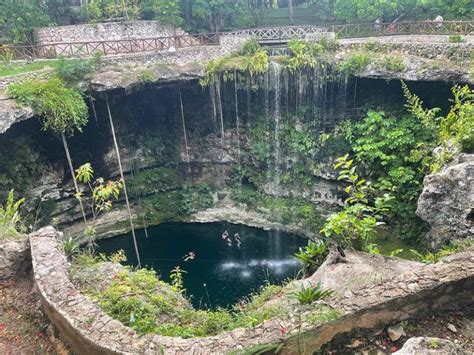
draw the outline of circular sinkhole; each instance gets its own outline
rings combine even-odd
[[[291,256],[307,244],[307,240],[296,235],[278,231],[262,229],[227,223],[167,223],[147,228],[147,238],[144,230],[137,230],[136,235],[142,264],[153,268],[164,281],[170,282],[170,272],[177,266],[186,271],[184,275],[184,287],[194,306],[200,308],[228,307],[253,292],[266,283],[278,284],[289,278],[295,277],[300,268],[300,263]],[[109,255],[123,248],[128,259],[127,263],[136,267],[137,263],[131,233],[112,238],[98,241],[98,251]]]

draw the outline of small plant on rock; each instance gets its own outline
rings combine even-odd
[[[324,300],[330,297],[334,292],[333,290],[325,289],[322,286],[320,282],[316,286],[308,285],[310,286],[301,285],[300,290],[290,294],[289,296],[298,300],[301,305],[308,305],[320,300]]]
[[[24,228],[21,223],[21,217],[19,212],[20,206],[24,203],[25,199],[23,198],[16,201],[14,195],[14,190],[11,190],[8,195],[6,202],[4,206],[0,205],[0,239],[5,238],[18,236],[22,232]]]
[[[299,248],[299,250],[294,256],[302,265],[302,271],[303,277],[307,277],[316,271],[321,265],[324,261],[329,251],[329,247],[328,242],[319,240],[315,242],[315,241],[308,240],[308,245],[304,248]]]
[[[80,251],[80,245],[71,237],[64,241],[62,246],[64,252],[69,260],[72,260]]]

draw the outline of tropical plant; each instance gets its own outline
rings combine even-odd
[[[170,274],[171,284],[173,288],[176,292],[180,292],[183,293],[185,292],[183,279],[183,275],[187,273],[186,271],[182,269],[178,266],[175,267],[175,268],[171,270]]]
[[[80,245],[71,237],[69,237],[69,238],[63,241],[63,243],[62,247],[64,252],[69,260],[70,260],[79,253],[80,253]]]
[[[389,211],[389,203],[393,198],[389,193],[384,193],[383,196],[377,196],[384,192],[375,190],[371,183],[360,177],[356,172],[357,168],[350,159],[348,155],[337,159],[335,166],[336,169],[340,169],[338,179],[347,183],[344,191],[347,195],[344,208],[339,212],[334,213],[329,216],[321,231],[323,235],[334,240],[345,247],[354,247],[357,249],[367,250],[370,241],[374,236],[376,227],[384,224],[383,218]]]
[[[311,284],[307,286],[301,284],[300,290],[289,294],[289,297],[299,300],[297,301],[302,305],[308,305],[320,300],[324,300],[330,297],[334,292],[334,290],[324,289],[319,281],[315,287]]]
[[[364,53],[359,53],[351,55],[339,64],[339,70],[345,75],[346,79],[351,75],[356,73],[366,68],[370,62],[370,58],[368,54]]]
[[[291,40],[288,44],[291,54],[285,61],[284,65],[290,72],[294,72],[299,69],[304,68],[314,68],[317,64],[317,57],[325,51],[324,47],[318,43],[309,43],[304,41],[298,40]]]
[[[320,240],[315,241],[309,240],[308,245],[304,248],[299,248],[299,250],[294,256],[295,259],[299,261],[302,265],[302,276],[306,277],[310,275],[316,271],[321,265],[324,261],[329,251],[329,247],[328,242]]]
[[[15,44],[33,44],[33,32],[35,28],[51,25],[51,21],[47,13],[42,1],[20,0],[2,0],[0,3],[0,26],[4,28],[11,42]]]
[[[141,18],[149,20],[155,19],[159,23],[165,25],[170,25],[174,27],[180,26],[182,24],[183,20],[181,16],[180,1],[178,0],[140,0]]]
[[[62,81],[68,85],[75,85],[95,70],[97,70],[100,65],[102,57],[102,52],[94,52],[93,56],[88,59],[67,59],[62,56],[59,60],[58,66],[56,70],[56,74]]]
[[[19,210],[25,199],[23,198],[16,201],[14,195],[14,190],[11,190],[8,195],[6,202],[4,206],[0,205],[0,239],[14,237],[20,234],[24,229],[21,223],[21,218]]]
[[[91,196],[90,197],[90,207],[93,218],[92,223],[94,223],[99,215],[99,214],[112,208],[112,199],[117,200],[122,189],[123,185],[121,181],[106,181],[101,177],[94,179],[94,171],[90,163],[86,163],[78,168],[76,171],[76,177],[77,181],[82,183],[89,187]],[[79,199],[83,199],[84,194],[82,193],[76,196]]]
[[[440,113],[440,108],[425,109],[422,102],[416,95],[412,94],[406,84],[402,81],[402,86],[407,102],[406,106],[409,112],[421,122],[425,128],[430,130],[437,135],[437,143],[441,149],[434,158],[430,168],[432,172],[438,171],[456,154],[460,152],[467,152],[469,153],[474,151],[474,90],[469,88],[467,85],[463,87],[455,85],[452,89],[453,97],[451,109],[445,117],[436,116]]]
[[[23,82],[13,83],[8,87],[8,92],[19,102],[30,106],[41,121],[43,130],[50,130],[54,133],[58,134],[61,138],[66,155],[76,194],[80,193],[77,182],[75,177],[73,165],[68,146],[66,136],[73,135],[76,130],[81,132],[83,127],[88,123],[88,109],[85,103],[81,92],[76,89],[66,87],[63,81],[58,78],[52,78],[46,81],[42,80],[27,80]],[[86,215],[81,200],[79,200],[81,211],[84,221],[86,221]]]

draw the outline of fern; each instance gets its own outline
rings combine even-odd
[[[5,238],[14,237],[18,235],[22,232],[24,228],[21,224],[21,217],[19,212],[20,206],[24,203],[25,199],[23,198],[16,201],[14,195],[14,190],[11,190],[8,195],[7,200],[4,206],[0,205],[0,239]]]

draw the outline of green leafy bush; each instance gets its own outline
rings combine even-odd
[[[290,297],[297,299],[301,305],[307,305],[315,302],[320,300],[324,300],[330,297],[334,292],[333,290],[324,289],[320,282],[315,286],[311,286],[313,285],[306,286],[302,283],[300,290],[290,294]]]
[[[77,84],[79,82],[84,79],[87,75],[91,74],[95,70],[97,70],[100,65],[102,54],[101,52],[95,52],[91,58],[87,59],[67,59],[63,57],[60,58],[56,70],[56,75],[64,82],[69,85]]]
[[[346,78],[364,69],[368,66],[370,62],[370,58],[368,54],[364,53],[359,53],[357,54],[352,54],[342,62],[339,65],[339,71],[343,73]]]
[[[334,213],[329,216],[321,231],[323,235],[334,240],[345,247],[352,247],[361,250],[368,250],[369,243],[375,234],[375,228],[380,225],[384,224],[383,217],[389,212],[389,202],[394,198],[385,192],[381,197],[382,191],[378,191],[373,188],[371,183],[362,178],[356,173],[357,167],[353,165],[353,160],[348,160],[348,155],[339,158],[335,168],[340,170],[338,179],[348,183],[344,190],[347,195],[344,208],[339,212]]]
[[[28,80],[21,82],[12,83],[8,88],[8,93],[14,97],[19,102],[30,106],[42,121],[43,130],[51,130],[58,134],[67,133],[72,133],[76,129],[81,131],[88,121],[88,109],[85,103],[81,92],[76,89],[66,87],[64,82],[58,78],[52,78],[46,81],[42,80]]]
[[[294,256],[302,265],[302,276],[305,277],[309,276],[317,270],[321,266],[329,252],[329,246],[327,242],[319,240],[315,242],[310,240],[309,239],[308,244],[305,248],[299,248],[299,250]]]
[[[464,41],[463,37],[459,34],[452,34],[454,35],[450,35],[448,39],[450,43],[462,43]]]
[[[289,71],[293,73],[297,70],[304,68],[314,68],[317,64],[317,57],[326,51],[322,44],[316,43],[311,43],[299,40],[291,40],[288,44],[291,54],[285,61],[284,65]]]
[[[21,218],[19,210],[25,199],[20,199],[16,201],[14,195],[14,190],[11,190],[8,195],[6,202],[4,206],[0,205],[0,239],[14,237],[18,236],[20,233],[24,231],[24,227],[21,223]]]

